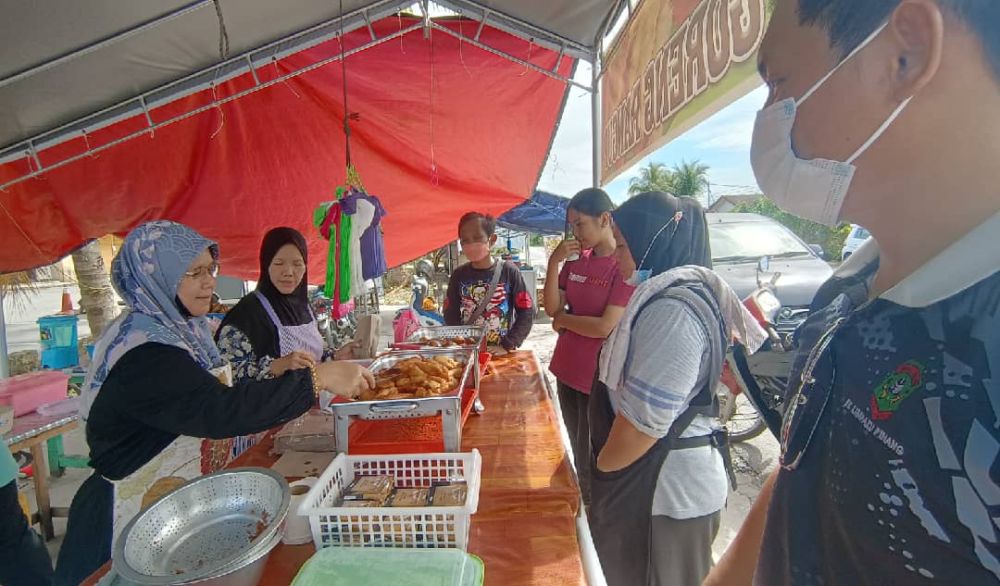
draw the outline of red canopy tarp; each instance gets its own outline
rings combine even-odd
[[[0,273],[49,264],[93,237],[125,232],[144,221],[166,217],[189,225],[220,243],[224,274],[256,279],[259,242],[269,228],[285,225],[300,229],[310,239],[312,281],[322,279],[326,246],[310,223],[316,204],[333,199],[334,189],[345,177],[341,64],[335,61],[290,80],[259,91],[15,185],[0,194]],[[352,157],[369,192],[380,197],[389,214],[383,221],[389,266],[410,260],[457,237],[457,219],[470,209],[498,215],[530,196],[550,147],[567,89],[564,83],[433,30],[429,40],[418,30],[347,57],[348,108],[361,116],[352,125]],[[39,153],[45,166],[144,128],[141,115]],[[496,29],[485,27],[480,40],[551,71],[559,55]],[[257,70],[262,82],[341,52],[336,39]],[[154,122],[212,103],[213,91],[203,91],[151,112]],[[216,86],[216,100],[250,88],[255,80],[248,74]],[[412,19],[390,18],[373,24],[380,38],[414,24]],[[26,158],[0,166],[0,183],[23,174],[32,164]],[[345,35],[347,50],[372,40],[366,28]],[[469,34],[478,23],[453,19],[442,24]],[[575,62],[564,56],[557,72],[569,77]]]

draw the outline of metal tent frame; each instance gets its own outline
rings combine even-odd
[[[458,38],[463,42],[547,76],[591,93],[594,175],[594,185],[599,184],[600,126],[600,56],[605,33],[624,11],[632,11],[629,0],[609,0],[604,2],[609,8],[589,45],[549,30],[504,11],[504,3],[473,0],[434,0],[433,4],[477,23],[474,34],[461,34],[441,25],[431,18],[430,0],[419,1],[421,21],[391,34],[378,36],[372,25],[374,21],[399,13],[413,4],[413,0],[378,0],[362,3],[356,8],[265,44],[251,48],[175,79],[59,125],[0,146],[0,164],[28,158],[28,170],[0,184],[1,190],[86,157],[92,157],[103,151],[230,102],[340,60],[340,52],[264,81],[258,74],[262,67],[274,66],[283,58],[357,30],[367,28],[371,37],[368,42],[345,52],[345,57],[421,29],[426,37],[432,30]],[[71,65],[76,60],[171,24],[194,13],[218,5],[219,0],[197,0],[174,10],[53,58],[0,78],[0,90],[61,67]],[[551,71],[483,42],[479,34],[488,25],[559,53],[559,59]],[[252,87],[225,97],[214,97],[210,103],[158,120],[150,113],[157,108],[202,91],[213,90],[223,82],[249,73],[255,82]],[[104,144],[91,147],[88,135],[123,120],[142,116],[146,123],[143,128]],[[593,63],[593,75],[589,86],[557,73],[564,56]],[[38,154],[44,150],[81,137],[87,145],[83,151],[46,164]],[[224,26],[220,13],[220,26]]]
[[[626,14],[630,17],[637,0],[565,0],[561,3],[549,2],[539,10],[555,14],[585,5],[602,16],[583,39],[560,33],[538,20],[516,15],[538,4],[532,2],[476,0],[433,0],[433,4],[477,23],[474,34],[456,33],[431,19],[431,0],[377,0],[348,2],[355,7],[268,42],[258,43],[228,58],[220,45],[220,60],[82,115],[8,141],[7,133],[0,134],[0,164],[27,158],[29,170],[0,184],[0,193],[9,187],[155,131],[342,59],[339,53],[263,81],[258,74],[261,68],[276,65],[279,60],[356,30],[368,28],[371,40],[344,53],[345,57],[422,29],[425,36],[436,30],[482,50],[591,93],[593,150],[593,185],[600,186],[600,60],[607,31]],[[132,41],[215,7],[219,18],[220,32],[224,32],[220,0],[196,0],[184,3],[178,0],[173,8],[105,35],[96,35],[83,44],[22,67],[0,61],[0,91],[66,67],[127,41]],[[559,59],[551,71],[483,42],[479,34],[488,25],[559,53]],[[167,118],[154,120],[152,110],[249,73],[255,81],[253,87]],[[101,129],[137,116],[145,118],[145,127],[108,143],[92,147],[87,136]],[[380,38],[371,24],[413,6],[418,6],[422,21]],[[591,84],[582,84],[557,72],[564,56],[592,63]],[[58,2],[27,8],[18,0],[0,0],[0,11],[8,15],[38,9],[31,24],[43,23],[46,12],[59,10]],[[39,153],[54,146],[82,138],[87,145],[83,151],[44,165]],[[106,0],[89,8],[95,11],[117,8],[122,0]],[[0,327],[0,349],[5,345],[5,331]],[[8,20],[10,30],[15,30],[17,18]],[[0,117],[0,133],[9,121]]]

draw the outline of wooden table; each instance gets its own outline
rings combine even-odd
[[[50,503],[48,482],[49,470],[45,455],[45,445],[48,440],[59,437],[77,427],[77,416],[46,416],[34,413],[15,418],[13,430],[7,435],[6,440],[11,452],[29,450],[33,459],[33,475],[39,522],[45,539],[49,540],[54,537],[53,516],[68,517],[68,508],[53,508]]]
[[[531,352],[519,352],[495,360],[489,375],[482,380],[480,396],[486,408],[485,414],[471,416],[463,430],[462,450],[480,449],[483,460],[479,509],[472,518],[469,551],[483,559],[486,567],[486,585],[493,586],[542,585],[547,586],[572,586],[586,584],[575,524],[580,502],[579,491],[560,437],[559,422],[538,362]],[[289,584],[302,566],[316,551],[309,543],[299,546],[278,545],[270,557],[260,584],[267,586]],[[234,466],[271,466],[277,459],[268,453],[273,442],[268,438],[234,462]],[[109,570],[109,564],[83,584],[93,585]],[[378,430],[372,429],[365,434],[379,434]]]

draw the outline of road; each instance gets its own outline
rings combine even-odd
[[[714,548],[717,558],[722,554],[735,537],[758,494],[767,476],[777,465],[780,452],[779,444],[768,431],[760,436],[748,442],[733,445],[732,452],[734,467],[736,471],[738,486],[737,491],[731,492],[727,506],[724,510],[720,532],[714,544]]]
[[[57,313],[61,310],[62,285],[39,287],[35,293],[17,300],[5,299],[4,312],[9,353],[27,350],[38,350],[40,346],[39,333],[37,321],[40,317]],[[90,335],[89,325],[84,315],[79,318],[78,333],[81,338]],[[67,286],[74,303],[77,308],[80,296],[78,287],[74,285]]]

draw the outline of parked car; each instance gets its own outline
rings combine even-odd
[[[774,290],[781,307],[773,321],[773,329],[779,340],[785,341],[808,316],[809,307],[819,287],[833,275],[832,267],[824,261],[822,247],[805,243],[786,227],[772,219],[754,214],[711,213],[708,218],[714,268],[741,298],[746,298],[763,283],[774,281]],[[769,343],[761,351],[747,359],[748,368],[763,397],[783,397],[794,354]],[[729,430],[732,441],[746,441],[767,430],[766,421],[744,394],[731,394],[725,385],[720,385],[721,418]],[[779,406],[767,404],[769,410]]]
[[[747,296],[758,286],[758,262],[764,256],[770,257],[768,278],[775,273],[781,273],[777,286],[777,295],[783,308],[776,325],[780,331],[794,330],[805,318],[816,291],[834,274],[831,266],[823,260],[821,246],[807,244],[786,227],[773,219],[756,214],[730,213],[707,213],[714,268],[742,299]]]
[[[844,243],[841,254],[841,260],[845,261],[867,240],[872,236],[864,227],[852,224],[852,228]]]

